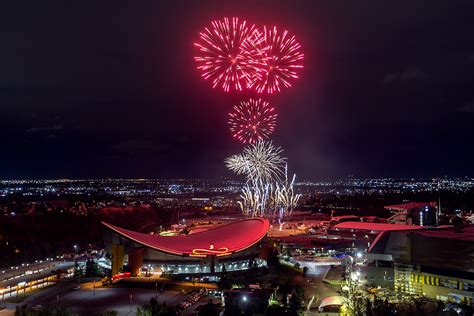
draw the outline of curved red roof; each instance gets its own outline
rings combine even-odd
[[[259,218],[252,218],[231,223],[205,231],[189,235],[172,236],[168,237],[164,236],[146,234],[121,228],[104,222],[102,224],[122,236],[139,244],[156,250],[178,255],[187,256],[202,256],[211,252],[216,252],[219,256],[241,251],[252,246],[263,238],[266,234],[269,227],[269,223],[267,219]]]

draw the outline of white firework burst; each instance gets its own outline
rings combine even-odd
[[[296,175],[293,175],[292,181],[288,181],[286,158],[280,156],[283,150],[279,147],[274,147],[271,142],[264,141],[260,141],[244,149],[243,153],[228,157],[225,161],[228,168],[239,175],[245,175],[247,179],[246,185],[242,188],[241,201],[238,202],[244,215],[255,217],[258,216],[271,216],[278,220],[281,229],[284,223],[283,220],[291,215],[294,209],[297,205],[301,195],[294,192],[294,186]]]
[[[249,169],[249,165],[248,161],[244,155],[243,154],[239,154],[237,155],[233,155],[225,159],[225,162],[228,169],[234,172],[238,175],[242,175],[243,174],[247,175]]]
[[[286,158],[279,156],[283,151],[280,147],[276,147],[269,141],[259,141],[245,148],[242,154],[231,156],[225,160],[227,167],[239,175],[244,174],[247,176],[247,180],[251,180],[251,179],[268,183],[275,181],[280,180],[284,173],[283,168],[285,164]]]

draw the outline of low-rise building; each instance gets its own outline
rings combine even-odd
[[[367,276],[368,282],[372,282],[376,285],[386,286],[387,282],[381,275],[373,272],[384,268],[390,276],[393,270],[393,289],[400,294],[413,294],[424,295],[430,298],[472,305],[474,296],[474,225],[461,229],[456,229],[452,227],[443,227],[435,229],[425,229],[413,231],[389,231],[381,233],[376,239],[367,254],[367,258],[373,261],[373,266],[367,269]]]

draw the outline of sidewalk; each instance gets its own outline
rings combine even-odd
[[[15,312],[15,306],[9,306],[10,304],[13,305],[12,303],[8,304],[7,303],[7,308],[3,309],[0,310],[0,316],[14,316]]]

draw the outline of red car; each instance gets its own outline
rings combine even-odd
[[[112,277],[112,281],[121,280],[119,279],[129,278],[131,277],[131,273],[129,272],[124,272],[122,273],[117,274],[113,276]]]

